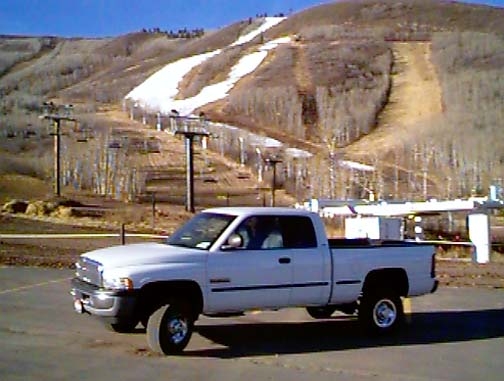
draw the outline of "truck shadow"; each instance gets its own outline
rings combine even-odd
[[[322,321],[259,323],[243,323],[211,325],[207,321],[197,324],[196,330],[198,334],[224,347],[204,349],[186,349],[183,355],[192,356],[228,358],[263,355],[310,353],[390,346],[418,345],[469,341],[504,337],[504,309],[488,309],[488,310],[421,313],[411,313],[411,323],[407,324],[397,333],[387,336],[371,336],[366,332],[355,318],[337,317]]]

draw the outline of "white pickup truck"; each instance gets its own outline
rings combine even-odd
[[[310,316],[317,319],[328,318],[337,310],[347,314],[356,314],[365,326],[376,332],[388,332],[400,325],[403,315],[402,297],[411,297],[433,292],[436,288],[434,247],[426,245],[402,242],[373,242],[363,239],[328,239],[322,219],[315,213],[291,208],[265,208],[229,207],[208,209],[194,216],[163,243],[132,244],[101,249],[82,254],[76,266],[76,277],[70,282],[75,311],[82,313],[86,312],[104,318],[114,330],[124,332],[131,331],[140,323],[146,327],[148,343],[152,350],[160,353],[171,354],[182,351],[189,342],[195,322],[200,314],[211,316],[234,316],[253,309],[278,309],[288,307],[305,307]]]

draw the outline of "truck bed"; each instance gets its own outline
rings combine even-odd
[[[353,239],[339,238],[332,238],[327,240],[331,249],[336,248],[362,248],[385,247],[409,247],[414,246],[431,245],[427,243],[422,243],[410,241],[384,240],[373,240],[366,238],[357,238]]]

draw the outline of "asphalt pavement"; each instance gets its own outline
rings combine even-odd
[[[477,288],[441,288],[434,294],[412,299],[410,322],[402,331],[392,337],[368,337],[355,319],[337,314],[329,320],[315,321],[302,309],[248,313],[238,318],[201,318],[197,323],[197,330],[183,355],[168,357],[152,354],[148,349],[144,329],[138,328],[134,334],[120,334],[109,331],[101,322],[89,316],[75,314],[68,288],[72,271],[38,268],[0,267],[0,380],[99,380],[103,379],[140,380],[270,380],[289,381],[296,380],[409,380],[413,381],[434,380],[501,380],[504,373],[504,290]]]

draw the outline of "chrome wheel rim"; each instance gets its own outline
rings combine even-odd
[[[188,325],[186,320],[181,318],[174,318],[168,321],[168,331],[170,335],[171,342],[175,344],[181,343],[186,337],[188,333]]]
[[[397,310],[395,304],[391,300],[387,299],[382,299],[376,303],[373,312],[373,318],[376,325],[380,328],[387,328],[393,325],[396,319],[397,315]]]

